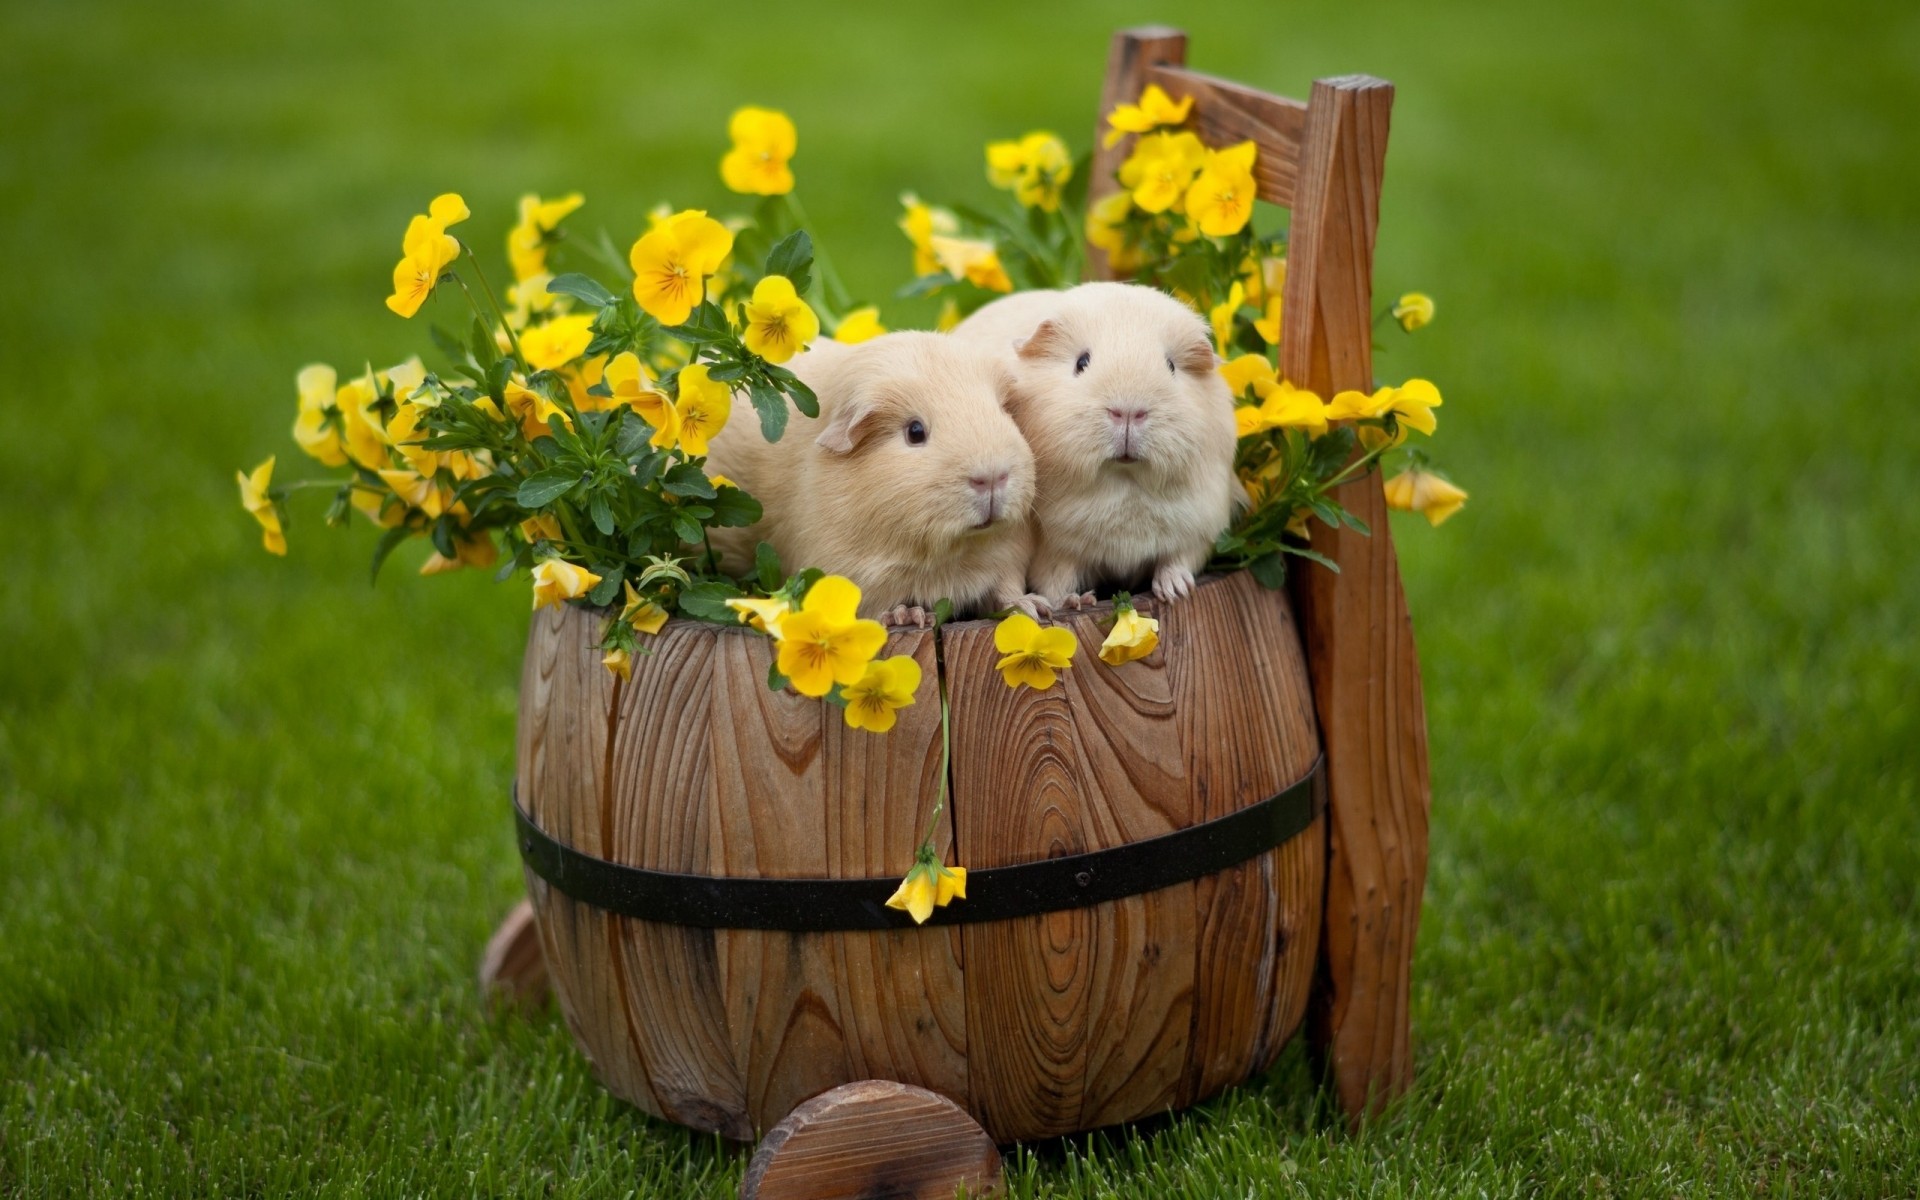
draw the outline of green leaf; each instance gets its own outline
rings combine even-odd
[[[708,378],[715,382],[731,383],[744,377],[748,372],[748,368],[745,364],[737,362],[728,362],[715,365],[709,369]]]
[[[566,273],[551,279],[546,288],[550,294],[572,296],[596,308],[606,308],[616,302],[616,296],[598,282],[583,274],[575,273]]]
[[[476,315],[469,337],[472,360],[483,370],[490,369],[501,357],[491,331],[481,319]]]
[[[672,329],[672,333],[679,339],[696,345],[726,340],[732,336],[732,329],[722,309],[712,301],[705,301],[689,315],[688,320]]]
[[[715,490],[711,482],[699,465],[691,462],[683,462],[675,465],[667,471],[662,486],[664,491],[675,496],[711,499],[715,497]]]
[[[521,507],[530,510],[543,508],[569,491],[583,480],[584,474],[576,468],[565,466],[555,466],[531,475],[522,481],[517,492],[517,500]]]
[[[407,539],[412,532],[406,525],[402,524],[386,531],[373,552],[369,583],[377,582],[383,563],[398,546]]]
[[[1283,547],[1286,553],[1293,554],[1317,563],[1336,573],[1340,573],[1340,567],[1335,561],[1325,555],[1303,546],[1289,544]]]
[[[699,619],[732,624],[737,622],[737,614],[726,606],[726,600],[740,597],[744,594],[731,583],[719,580],[701,580],[681,590],[677,605],[683,614]]]
[[[1264,555],[1251,563],[1249,569],[1256,581],[1270,589],[1277,590],[1285,585],[1287,574],[1287,566],[1284,554],[1276,551]]]
[[[958,282],[955,277],[944,272],[937,272],[932,274],[920,276],[901,286],[896,292],[897,298],[911,298],[932,293]]]
[[[631,409],[622,409],[621,422],[615,441],[615,451],[621,458],[630,462],[651,452],[649,442],[655,430]]]
[[[753,497],[737,487],[720,487],[713,501],[711,524],[721,527],[746,527],[757,523],[764,516],[762,505]],[[778,583],[777,573],[773,584],[763,585],[770,588]],[[776,559],[775,566],[777,572],[778,565]]]
[[[598,489],[593,494],[590,503],[589,512],[595,526],[603,535],[611,536],[615,530],[613,516],[606,492]]]
[[[951,621],[953,613],[953,604],[950,598],[943,597],[935,603],[933,610],[934,624],[936,628],[944,625]]]
[[[790,683],[789,678],[780,672],[777,660],[769,664],[767,683],[769,690],[779,692],[786,690]],[[730,614],[732,610],[728,610]]]
[[[810,287],[813,250],[811,239],[806,230],[796,230],[776,244],[766,260],[766,275],[785,275],[792,283],[797,294],[804,295]]]
[[[762,541],[756,545],[755,556],[755,570],[758,582],[763,591],[772,592],[778,588],[782,580],[781,566],[778,554],[770,543]]]
[[[801,413],[811,419],[817,419],[819,415],[819,406],[816,394],[803,382],[796,377],[790,375],[790,381],[785,388],[786,393]]]
[[[697,521],[683,511],[673,513],[672,526],[676,536],[684,543],[698,545],[704,541],[704,531]]]
[[[778,442],[784,433],[789,417],[788,402],[783,394],[764,384],[755,382],[750,389],[751,400],[759,416],[763,436],[768,443]]]
[[[595,573],[601,575],[601,581],[586,596],[590,603],[597,606],[605,606],[613,602],[620,591],[624,576],[624,566],[620,564],[596,564],[593,569]]]
[[[485,379],[487,394],[505,412],[504,389],[511,376],[513,364],[510,359],[501,358],[487,369]]]

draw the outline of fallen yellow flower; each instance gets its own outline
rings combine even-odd
[[[620,618],[632,627],[636,632],[651,635],[657,634],[669,618],[668,612],[652,600],[641,596],[629,580],[624,583],[625,602]]]
[[[1069,668],[1078,641],[1070,629],[1059,627],[1044,628],[1023,613],[1014,613],[1000,622],[995,631],[995,644],[1002,657],[996,665],[1008,687],[1025,685],[1044,692],[1055,684],[1057,671]]]
[[[1157,648],[1159,623],[1156,619],[1143,616],[1129,604],[1117,607],[1114,625],[1100,647],[1099,657],[1110,666],[1117,666],[1146,657]]]

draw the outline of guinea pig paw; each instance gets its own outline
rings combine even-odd
[[[928,612],[921,606],[900,604],[893,607],[886,615],[885,623],[892,626],[924,628],[930,623]]]
[[[1182,565],[1168,564],[1156,569],[1152,585],[1153,595],[1163,602],[1171,602],[1192,594],[1195,578],[1191,570]]]
[[[1080,593],[1071,594],[1056,602],[1055,608],[1070,610],[1076,610],[1092,607],[1098,603],[1096,595],[1092,590]]]
[[[1027,593],[1011,601],[1010,606],[1037,621],[1048,619],[1053,615],[1055,608],[1053,602],[1043,595],[1036,593]]]

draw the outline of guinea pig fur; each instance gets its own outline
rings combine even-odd
[[[1019,293],[990,303],[962,322],[951,335],[994,354],[1015,377],[1010,411],[1032,446],[1039,474],[1034,513],[1036,546],[1027,581],[1033,591],[1071,606],[1090,588],[1134,588],[1150,577],[1153,593],[1165,602],[1187,596],[1217,537],[1247,498],[1233,468],[1236,440],[1232,393],[1219,374],[1207,324],[1184,304],[1153,288],[1123,283],[1090,283],[1065,291]]]
[[[824,341],[787,364],[819,397],[820,417],[811,420],[790,408],[790,422],[780,442],[767,443],[749,412],[737,415],[712,442],[708,468],[733,480],[762,503],[764,518],[752,527],[711,531],[724,570],[739,576],[751,571],[756,542],[769,541],[787,568],[814,567],[852,579],[862,590],[862,615],[921,625],[937,600],[950,599],[959,614],[1017,607],[1038,616],[1045,604],[1026,594],[1025,575],[1032,548],[1030,513],[1035,483],[1034,459],[1019,429],[1003,407],[1011,389],[1005,366],[942,334],[897,331],[850,347]]]

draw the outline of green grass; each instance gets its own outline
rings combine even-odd
[[[1047,125],[1086,143],[1109,29],[1157,14],[1139,5],[969,3],[920,21],[840,7],[746,19],[744,8],[473,4],[455,10],[406,5],[19,5],[0,12],[0,507],[9,564],[0,578],[0,1193],[727,1195],[743,1156],[616,1103],[592,1081],[557,1019],[486,1018],[470,976],[489,927],[520,890],[504,809],[526,593],[476,578],[364,581],[370,537],[329,532],[301,510],[289,560],[268,559],[235,501],[233,470],[275,450],[291,477],[292,372],[305,361],[395,362],[419,332],[379,306],[402,225],[430,194],[456,187],[475,205],[474,237],[494,245],[522,188],[585,190],[581,224],[628,240],[655,199],[723,205],[715,170],[725,116],[740,101],[784,105],[801,124],[801,182],[819,234],[857,290],[884,299],[905,273],[894,195],[979,196],[982,141]],[[1190,19],[1197,66],[1301,95],[1312,76],[1366,69],[1400,84],[1379,251],[1379,288],[1434,291],[1439,322],[1380,361],[1383,376],[1430,375],[1447,391],[1438,451],[1474,500],[1444,531],[1398,530],[1425,665],[1434,749],[1434,853],[1416,969],[1417,1088],[1388,1118],[1353,1136],[1323,1107],[1297,1050],[1256,1084],[1144,1132],[1045,1145],[1009,1160],[1017,1195],[1912,1195],[1920,1191],[1920,679],[1915,300],[1920,10],[1792,5],[1541,5],[1511,1],[1464,12],[1429,4],[1251,6]]]

